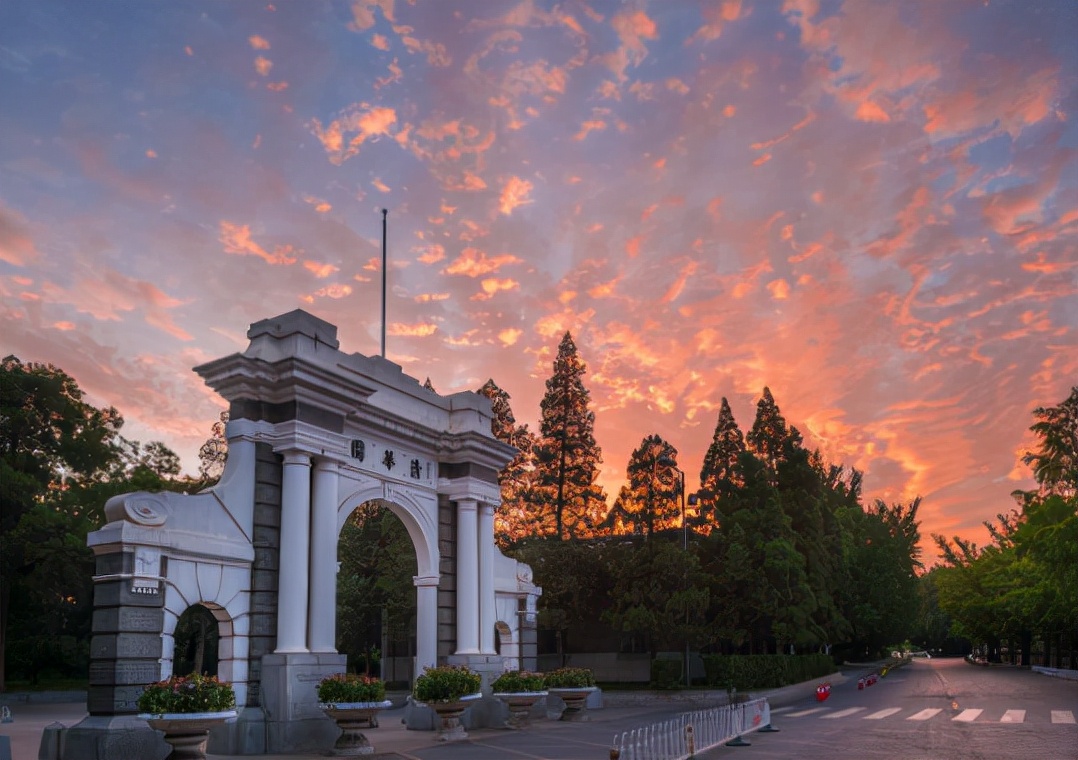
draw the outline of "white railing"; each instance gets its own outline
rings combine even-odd
[[[682,714],[662,722],[616,735],[609,756],[616,760],[685,760],[700,752],[737,739],[745,734],[770,727],[770,709],[766,697],[741,703]]]

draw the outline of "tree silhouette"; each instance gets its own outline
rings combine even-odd
[[[681,484],[676,471],[677,449],[654,433],[646,437],[632,453],[626,468],[628,484],[622,488],[603,525],[608,528],[616,535],[641,535],[650,538],[654,532],[681,526],[681,518],[679,497]]]
[[[537,533],[528,501],[534,468],[534,454],[535,436],[526,425],[517,425],[510,403],[510,395],[490,379],[476,392],[492,400],[492,432],[497,439],[517,448],[517,455],[498,473],[502,502],[494,521],[495,537],[500,546],[505,547],[515,541]]]
[[[536,468],[532,501],[535,523],[539,534],[570,538],[590,535],[606,511],[605,493],[596,482],[598,467],[602,462],[601,451],[594,439],[594,413],[589,410],[590,395],[582,381],[587,368],[580,358],[570,333],[566,332],[561,342],[541,405],[540,436],[534,448]]]

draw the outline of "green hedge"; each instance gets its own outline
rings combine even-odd
[[[653,659],[651,663],[650,676],[650,687],[657,689],[671,689],[678,688],[682,682],[683,665],[681,659]]]
[[[806,655],[707,655],[703,657],[708,686],[714,688],[735,688],[739,690],[775,688],[823,677],[836,671],[832,658],[823,654]]]

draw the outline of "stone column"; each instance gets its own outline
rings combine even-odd
[[[309,592],[309,614],[307,636],[307,645],[311,652],[335,653],[336,573],[337,561],[337,518],[338,472],[336,461],[320,460],[315,464],[312,482],[310,579]]]
[[[417,649],[415,665],[415,675],[421,674],[426,667],[434,667],[437,663],[437,615],[438,609],[437,594],[439,580],[438,576],[417,576],[412,579],[416,587],[417,599],[416,633],[417,641]]]
[[[495,634],[496,614],[494,579],[495,574],[494,565],[495,558],[494,547],[494,504],[483,503],[479,507],[477,539],[479,548],[478,557],[478,577],[480,650],[482,654],[492,655],[496,654],[494,638]]]
[[[277,642],[276,653],[288,653],[307,652],[309,558],[311,461],[307,453],[287,450],[283,455],[282,496],[277,623]]]
[[[456,654],[479,654],[479,579],[477,511],[477,502],[473,499],[462,499],[457,501],[457,528],[456,532],[457,570],[456,587],[457,601],[457,647]]]

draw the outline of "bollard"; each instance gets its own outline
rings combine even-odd
[[[12,723],[14,720],[10,709],[7,705],[3,705],[5,706],[0,707],[0,723]]]
[[[12,760],[10,737],[4,735],[0,735],[0,760]]]

